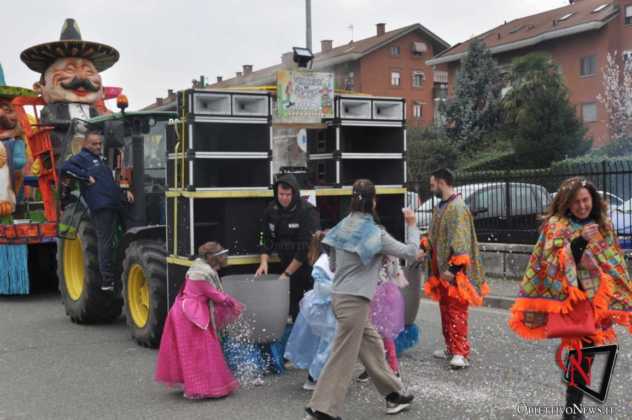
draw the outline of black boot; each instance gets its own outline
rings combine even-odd
[[[565,420],[583,420],[586,418],[581,411],[577,411],[582,408],[582,404],[584,395],[583,392],[574,386],[568,386],[566,392],[566,402],[565,407],[566,409],[562,419]]]
[[[307,417],[303,420],[308,420],[306,419],[313,420],[343,420],[339,417],[334,417],[322,412],[313,410],[309,407],[305,407],[305,412],[307,413]]]

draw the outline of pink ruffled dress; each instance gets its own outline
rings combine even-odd
[[[401,269],[399,260],[391,256],[384,256],[379,274],[378,286],[370,306],[370,318],[372,323],[383,339],[386,352],[387,359],[391,368],[395,373],[399,372],[399,365],[396,354],[395,338],[405,329],[405,302],[402,294],[400,288],[406,287],[408,283]]]
[[[223,397],[238,389],[239,384],[232,374],[225,360],[218,332],[239,317],[244,306],[229,295],[223,292],[219,275],[204,261],[198,258],[187,272],[184,285],[169,312],[163,331],[156,367],[155,380],[170,386],[179,386],[183,388],[185,397],[191,399],[216,398]]]

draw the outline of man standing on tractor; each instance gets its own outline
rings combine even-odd
[[[119,223],[124,224],[125,219],[123,215],[123,202],[133,203],[134,197],[130,191],[123,191],[114,180],[112,171],[106,164],[102,156],[102,135],[95,131],[90,131],[86,134],[83,147],[81,151],[63,163],[60,169],[61,175],[81,181],[80,192],[90,211],[91,218],[95,226],[97,237],[97,245],[99,269],[102,281],[101,286],[102,291],[113,291],[115,286],[114,271],[112,264],[114,253],[114,241]]]
[[[255,275],[268,274],[268,264],[270,252],[277,251],[284,269],[281,278],[290,281],[290,316],[294,322],[299,312],[299,303],[305,292],[312,288],[311,268],[307,262],[307,252],[312,235],[320,228],[320,216],[318,210],[311,204],[301,198],[298,182],[293,174],[284,174],[279,177],[273,188],[275,198],[268,206],[264,213],[261,246],[262,251],[260,263]]]

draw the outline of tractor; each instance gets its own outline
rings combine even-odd
[[[226,289],[241,276],[254,273],[259,262],[259,236],[263,211],[273,197],[272,186],[278,173],[294,172],[302,182],[303,193],[319,207],[323,227],[331,227],[346,214],[351,196],[351,185],[356,178],[371,178],[376,184],[380,211],[384,214],[382,222],[396,238],[405,237],[401,209],[405,204],[406,160],[405,104],[403,99],[335,95],[331,118],[308,124],[298,122],[282,123],[275,120],[275,91],[252,89],[215,90],[191,89],[179,92],[174,112],[122,112],[85,121],[74,120],[69,133],[89,126],[104,132],[104,155],[120,185],[128,185],[136,200],[128,209],[127,228],[117,233],[114,267],[119,267],[120,285],[116,293],[101,291],[97,257],[96,234],[87,210],[76,191],[62,195],[63,210],[60,215],[57,255],[59,287],[67,315],[76,323],[104,323],[113,321],[124,311],[133,339],[142,346],[155,347],[159,345],[164,320],[199,246],[207,240],[218,240],[231,252],[224,272]],[[258,305],[260,315],[279,304],[288,295],[268,293],[264,281],[246,283],[244,290],[250,296],[269,296],[265,299],[250,299],[253,305]],[[270,272],[280,269],[272,264]],[[280,320],[285,325],[284,313]]]
[[[122,280],[115,293],[100,291],[101,280],[98,265],[96,232],[90,218],[89,211],[75,190],[62,199],[63,208],[59,222],[59,236],[57,252],[59,287],[66,313],[74,323],[106,323],[117,319],[123,309],[134,340],[143,346],[154,347],[158,345],[162,328],[168,305],[166,293],[165,201],[166,183],[166,138],[170,130],[169,120],[174,118],[176,114],[165,112],[122,112],[85,121],[73,120],[68,134],[87,127],[102,131],[104,135],[104,147],[103,154],[120,184],[129,187],[135,198],[134,203],[125,209],[126,229],[119,229],[116,239],[114,267],[118,269],[118,275]]]

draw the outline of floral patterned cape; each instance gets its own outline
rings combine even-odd
[[[553,216],[544,226],[532,254],[521,284],[519,294],[511,310],[510,327],[521,337],[534,340],[546,338],[545,325],[534,324],[530,318],[531,313],[569,313],[579,301],[589,299],[594,309],[597,332],[594,336],[584,337],[597,345],[613,341],[617,338],[611,325],[617,323],[626,327],[632,332],[632,286],[622,251],[619,245],[611,224],[605,232],[601,230],[599,240],[588,242],[579,264],[575,264],[571,248],[571,241],[581,236],[582,224],[566,219]]]
[[[421,247],[431,254],[429,276],[424,286],[424,293],[435,300],[439,300],[441,286],[447,288],[449,295],[471,305],[482,305],[483,297],[489,293],[489,288],[484,278],[484,273],[472,215],[460,195],[455,195],[444,205],[433,210],[432,222],[428,236],[423,237],[421,241]],[[440,278],[440,274],[446,271],[450,265],[464,266],[464,270],[457,273],[452,283]]]

